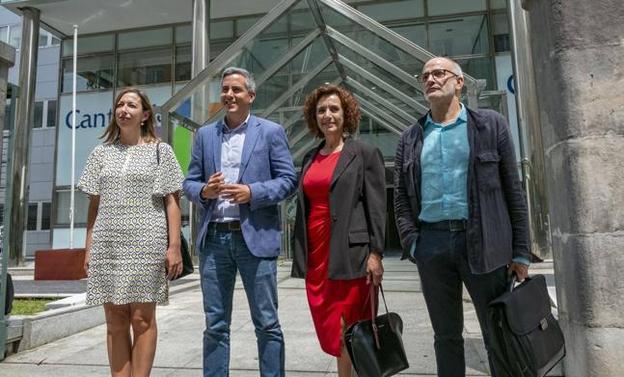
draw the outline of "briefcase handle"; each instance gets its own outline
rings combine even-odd
[[[508,285],[508,292],[512,292],[516,286],[516,283],[518,283],[517,277],[515,272],[512,272],[512,273],[509,278]],[[527,276],[523,282],[531,280],[531,276]]]
[[[370,296],[371,318],[372,328],[376,346],[377,349],[381,349],[378,332],[378,328],[376,322],[376,309],[378,306],[378,296],[375,285],[371,281],[370,286]],[[379,290],[381,293],[386,313],[387,314],[389,313],[383,289],[381,282],[379,285]]]

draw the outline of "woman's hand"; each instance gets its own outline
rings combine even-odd
[[[182,258],[180,249],[180,245],[170,245],[167,250],[165,264],[166,262],[167,279],[172,280],[181,274],[183,266],[182,265]]]
[[[371,280],[374,285],[377,286],[381,283],[384,271],[380,254],[373,250],[369,255],[367,262],[367,284],[371,284]]]
[[[89,265],[90,259],[90,248],[85,248],[85,255],[83,264],[83,268],[86,274],[88,274]]]

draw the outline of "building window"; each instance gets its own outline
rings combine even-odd
[[[493,15],[493,33],[494,49],[496,53],[507,52],[511,51],[510,35],[509,31],[508,18],[506,13],[497,13]]]
[[[114,59],[112,54],[99,56],[78,58],[77,91],[88,91],[102,89],[111,89],[113,86],[113,73]],[[73,80],[73,62],[71,58],[62,61],[63,69],[62,92],[67,93],[71,92]]]
[[[159,49],[128,52],[120,53],[118,63],[118,87],[153,84],[167,83],[172,81],[172,53],[171,48]]]
[[[7,43],[9,42],[9,26],[7,25],[3,25],[5,26],[0,26],[0,41]]]
[[[29,203],[27,213],[27,230],[37,230],[38,207],[38,203]]]
[[[34,108],[34,112],[33,127],[36,128],[41,128],[43,123],[43,110],[44,102],[42,101],[36,101],[35,104]]]
[[[41,101],[35,101],[33,124],[33,128],[51,127],[55,127],[56,123],[56,100],[45,100]]]
[[[70,223],[69,217],[71,193],[69,189],[59,189],[56,193],[56,197],[55,201],[56,207],[55,226],[60,228],[65,227],[69,227]],[[88,208],[89,204],[89,199],[88,195],[81,194],[80,192],[76,192],[74,206],[74,221],[76,226],[86,225]]]
[[[50,128],[56,126],[57,116],[57,101],[55,100],[48,100],[47,103],[47,112],[46,127]]]
[[[33,231],[50,230],[51,202],[36,202],[34,203],[29,203],[27,211],[27,230]]]
[[[47,202],[42,203],[41,220],[41,230],[48,230],[50,229],[51,209],[51,203]]]

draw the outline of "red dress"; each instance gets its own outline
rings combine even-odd
[[[329,203],[329,191],[331,179],[341,152],[336,152],[326,156],[318,154],[310,165],[303,179],[303,191],[309,203],[310,210],[307,219],[308,257],[307,263],[306,290],[309,304],[318,339],[324,352],[337,357],[341,356],[341,331],[341,317],[343,317],[347,327],[354,322],[365,319],[370,319],[371,315],[369,300],[369,287],[366,282],[366,277],[349,280],[329,280],[328,274],[331,221]]]

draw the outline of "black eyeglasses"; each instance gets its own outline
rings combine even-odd
[[[424,83],[428,81],[428,80],[431,75],[434,79],[434,80],[439,81],[445,78],[447,72],[454,76],[460,76],[455,73],[449,70],[445,69],[434,69],[434,70],[422,73],[421,75],[417,75],[416,77],[417,79],[420,83]]]

